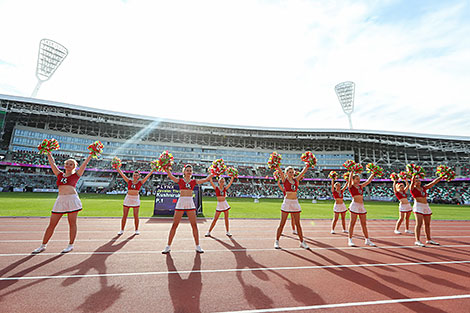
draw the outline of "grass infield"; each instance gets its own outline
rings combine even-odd
[[[56,193],[0,193],[0,216],[49,216],[57,195]],[[231,205],[230,218],[279,218],[282,199],[260,199],[259,203],[254,203],[253,199],[233,198],[228,198],[227,202]],[[83,209],[78,216],[113,217],[122,216],[122,206],[124,195],[79,194],[83,205]],[[433,214],[433,219],[448,220],[470,220],[470,206],[432,204]],[[302,211],[301,216],[305,218],[318,219],[330,219],[333,214],[333,201],[319,201],[314,204],[309,200],[300,200]],[[365,203],[369,219],[396,219],[398,215],[398,203],[370,201]],[[151,217],[153,213],[154,196],[141,197],[141,206],[139,216],[144,217]],[[213,217],[216,205],[216,198],[204,197],[203,202],[204,217]],[[347,206],[350,201],[346,201]]]

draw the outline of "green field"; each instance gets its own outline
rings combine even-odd
[[[53,193],[0,193],[0,216],[49,216],[57,195]],[[260,199],[260,203],[254,203],[253,199],[229,198],[228,201],[231,206],[230,217],[235,218],[279,218],[282,199]],[[122,213],[122,203],[125,195],[79,194],[84,208],[78,216],[120,217]],[[433,219],[452,220],[470,220],[470,207],[454,205],[432,205],[433,213]],[[302,218],[329,219],[332,215],[333,201],[320,201],[313,205],[310,200],[301,200]],[[398,215],[398,203],[380,202],[367,202],[368,219],[396,219]],[[149,217],[153,215],[153,196],[149,197],[141,197],[141,204],[140,217]],[[203,198],[203,209],[205,217],[213,217],[216,205],[216,198]]]

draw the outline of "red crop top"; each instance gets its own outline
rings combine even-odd
[[[423,198],[427,197],[427,194],[426,189],[422,188],[422,191],[418,190],[420,189],[415,188],[411,188],[411,194],[413,197],[414,198],[425,197]]]
[[[217,188],[216,186],[215,193],[216,191],[216,195],[217,197],[221,196],[226,197],[226,191],[225,186],[222,192],[221,191],[218,186]]]
[[[298,186],[299,184],[297,180],[294,180],[294,184],[291,184],[287,178],[283,183],[284,185],[285,192],[297,192],[298,190]]]
[[[70,185],[68,186],[76,187],[76,185],[80,177],[77,173],[75,173],[67,177],[65,177],[63,172],[59,172],[59,173],[57,176],[57,186]]]
[[[180,178],[178,182],[178,187],[179,185],[180,190],[193,190],[196,184],[196,180],[194,179],[190,180],[190,182],[188,183],[185,182],[184,179]]]
[[[363,190],[362,186],[359,186],[359,188],[357,188],[353,185],[349,187],[349,191],[352,197],[360,195],[362,196],[363,194]]]
[[[333,190],[333,198],[336,199],[343,199],[343,192],[341,191],[339,192],[335,190]]]
[[[140,181],[138,181],[135,185],[132,180],[129,180],[128,183],[128,190],[140,190],[142,186],[142,182]]]
[[[396,196],[398,200],[405,199],[407,199],[407,195],[404,191],[403,193],[401,192],[395,192],[395,196]]]

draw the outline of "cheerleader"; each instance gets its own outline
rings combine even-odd
[[[406,193],[409,189],[409,184],[407,179],[405,179],[406,186],[403,185],[403,183],[398,183],[396,179],[393,182],[393,191],[399,202],[399,209],[400,217],[397,222],[394,232],[396,234],[401,234],[399,229],[403,221],[405,221],[405,233],[412,234],[414,233],[409,230],[409,221],[412,210],[412,208],[407,198],[407,194]]]
[[[308,245],[305,243],[300,222],[300,216],[301,208],[299,202],[297,198],[297,194],[299,183],[306,171],[307,171],[310,166],[306,165],[300,174],[294,177],[294,169],[290,166],[285,169],[285,175],[278,166],[277,171],[278,169],[279,174],[286,193],[284,200],[281,207],[281,217],[280,224],[277,230],[276,238],[274,246],[275,249],[280,249],[279,240],[286,222],[288,215],[290,214],[295,223],[301,245],[300,246],[305,249],[309,249]]]
[[[78,212],[82,210],[82,204],[78,196],[76,189],[76,185],[79,179],[83,174],[87,165],[92,157],[91,154],[87,157],[78,170],[76,170],[77,166],[77,161],[73,159],[69,159],[64,162],[65,173],[59,170],[51,153],[49,151],[47,155],[49,163],[53,172],[57,176],[58,196],[54,204],[50,218],[49,224],[44,234],[42,244],[31,253],[36,254],[45,250],[48,242],[54,232],[55,228],[63,215],[67,214],[69,226],[69,244],[61,253],[67,253],[73,250],[73,246],[77,232],[77,218]]]
[[[209,181],[213,187],[216,193],[217,201],[216,212],[213,220],[208,231],[205,235],[205,237],[210,237],[211,235],[210,233],[214,227],[219,217],[222,212],[224,213],[226,234],[229,238],[233,235],[229,232],[229,212],[230,207],[226,200],[226,193],[232,184],[236,176],[232,176],[227,186],[225,186],[225,179],[221,177],[218,181],[218,186],[215,185],[211,178]]]
[[[375,175],[372,173],[366,182],[360,184],[360,179],[359,175],[350,172],[348,183],[348,188],[351,195],[353,199],[349,207],[350,215],[351,215],[350,219],[349,228],[348,245],[352,247],[356,246],[352,241],[353,231],[354,233],[354,228],[358,215],[360,220],[361,226],[365,239],[365,244],[371,246],[377,246],[370,241],[367,228],[367,223],[366,216],[367,212],[364,206],[363,197],[363,188],[370,184]]]
[[[139,227],[139,217],[140,199],[139,192],[143,184],[150,178],[154,171],[150,171],[142,180],[138,180],[141,176],[139,171],[134,171],[132,175],[132,179],[129,179],[122,171],[118,166],[117,170],[128,186],[128,190],[124,200],[123,207],[123,216],[121,222],[121,229],[118,233],[118,235],[122,235],[124,231],[130,207],[133,211],[135,230],[135,235],[139,235],[140,233],[138,229]]]
[[[431,235],[431,230],[430,226],[432,211],[427,201],[427,190],[431,188],[436,184],[442,180],[442,176],[435,179],[430,183],[426,185],[422,186],[421,181],[415,174],[411,180],[411,187],[410,191],[414,199],[413,211],[415,215],[416,224],[415,227],[415,245],[425,247],[425,245],[420,240],[421,228],[424,220],[425,231],[427,240],[426,244],[438,245],[440,244],[432,240]]]
[[[292,234],[297,235],[298,235],[298,234],[295,228],[295,222],[293,218],[292,217],[291,215],[291,222]],[[282,192],[284,197],[286,196],[286,193],[284,188],[281,184],[279,178],[277,181],[277,184],[279,188]]]
[[[191,179],[193,172],[192,166],[188,164],[184,166],[183,173],[183,178],[177,178],[173,176],[169,169],[166,169],[168,176],[171,180],[179,185],[180,191],[180,196],[178,199],[175,209],[172,227],[171,228],[169,234],[167,245],[161,253],[166,254],[171,251],[171,245],[176,232],[176,230],[185,211],[186,212],[191,225],[194,239],[196,246],[196,252],[200,253],[204,252],[199,243],[199,237],[196,216],[196,208],[193,199],[193,190],[196,184],[202,184],[209,181],[212,177],[212,175],[210,175],[204,179]]]
[[[331,185],[331,191],[335,202],[333,210],[334,210],[334,218],[331,225],[331,234],[335,234],[334,230],[339,217],[340,215],[341,217],[343,233],[348,233],[346,226],[345,217],[347,209],[344,203],[343,194],[348,185],[347,181],[342,188],[340,182],[336,182],[332,178]]]

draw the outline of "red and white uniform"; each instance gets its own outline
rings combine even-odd
[[[56,200],[52,209],[52,213],[62,214],[67,213],[77,212],[82,210],[82,204],[77,194],[63,195],[58,195]],[[57,185],[58,187],[66,185],[71,186],[75,188],[78,181],[80,177],[76,172],[71,175],[66,177],[63,172],[59,172],[57,176]]]
[[[294,213],[301,212],[301,208],[298,199],[287,199],[285,196],[281,207],[281,211],[288,213]],[[294,184],[290,183],[288,179],[286,179],[283,184],[284,186],[285,194],[287,194],[287,192],[297,192],[299,184],[297,180],[294,180]]]
[[[347,209],[344,203],[344,202],[340,204],[335,203],[334,206],[334,212],[337,213],[342,213],[347,211]],[[333,197],[336,201],[336,199],[343,199],[343,193],[341,189],[340,192],[333,190],[332,195],[333,193]]]
[[[196,207],[194,203],[193,198],[192,196],[180,196],[178,199],[175,209],[175,210],[186,211],[196,210]],[[184,181],[184,179],[180,178],[178,182],[178,187],[179,185],[180,190],[193,190],[196,184],[196,180],[192,179],[188,182]]]
[[[221,201],[218,201],[217,204],[216,211],[220,211],[221,212],[226,211],[230,209],[230,207],[227,201],[225,200]],[[218,186],[215,188],[216,196],[219,197],[226,197],[226,193],[227,189],[225,188],[221,191]]]
[[[412,211],[412,208],[410,204],[408,203],[402,203],[400,200],[399,207],[399,212],[408,212]],[[399,192],[395,191],[395,196],[396,196],[398,200],[405,199],[407,199],[407,194],[404,192]]]
[[[127,207],[131,207],[135,208],[136,207],[140,207],[140,198],[139,194],[135,195],[131,195],[127,194],[124,200],[123,206]],[[135,190],[139,191],[141,188],[143,184],[140,180],[136,183],[135,184],[132,180],[128,180],[128,191],[131,190]]]
[[[349,189],[350,193],[353,198],[353,199],[349,207],[350,212],[357,214],[366,214],[367,212],[365,208],[363,203],[361,203],[355,202],[354,197],[359,195],[362,196],[363,194],[363,190],[362,186],[358,186],[360,187],[358,188],[353,185],[349,187]]]
[[[422,188],[422,191],[417,188],[411,188],[411,193],[414,199],[415,199],[413,207],[413,212],[424,215],[432,215],[432,211],[428,203],[420,203],[416,201],[416,198],[422,197],[427,198],[427,193],[425,188]]]

